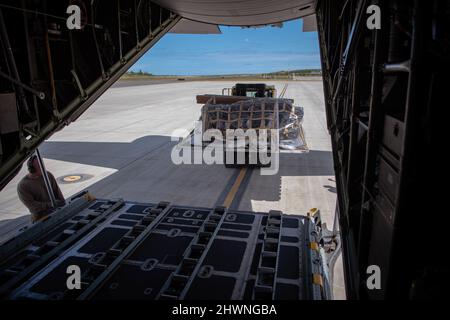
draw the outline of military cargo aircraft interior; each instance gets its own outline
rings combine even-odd
[[[445,256],[448,220],[445,207],[446,187],[442,187],[447,160],[444,110],[448,104],[448,76],[450,72],[450,0],[247,0],[231,1],[209,0],[0,0],[0,300],[217,300],[226,301],[319,300],[375,300],[440,299],[448,297],[450,272]],[[289,43],[309,39],[317,49],[318,70],[248,73],[244,66],[257,59],[255,51],[241,52],[242,73],[194,75],[183,74],[156,76],[136,71],[138,63],[169,35],[212,35],[219,41],[224,30],[283,30],[297,20],[301,37],[286,37]],[[190,63],[181,57],[181,65]]]

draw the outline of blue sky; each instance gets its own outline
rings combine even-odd
[[[208,75],[231,74],[264,73],[285,70],[320,68],[320,62],[317,32],[302,32],[302,20],[295,20],[284,23],[283,28],[271,27],[252,29],[243,29],[239,27],[220,27],[222,34],[214,35],[199,35],[167,34],[130,69],[133,71],[145,71],[157,75]]]

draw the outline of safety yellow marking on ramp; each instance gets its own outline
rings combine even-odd
[[[247,169],[248,168],[241,168],[241,169],[237,178],[227,195],[223,204],[223,206],[228,207],[230,207],[243,180],[245,176]]]

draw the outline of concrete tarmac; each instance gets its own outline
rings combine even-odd
[[[96,198],[121,198],[132,201],[145,202],[167,201],[180,205],[211,207],[217,204],[224,198],[239,173],[239,169],[228,169],[221,165],[174,165],[171,160],[171,151],[177,139],[193,129],[195,120],[199,119],[201,107],[195,100],[197,94],[221,94],[223,88],[230,87],[235,83],[223,81],[177,81],[134,85],[117,85],[111,88],[74,123],[56,133],[40,147],[48,170],[60,179],[67,175],[82,175],[82,180],[74,183],[59,183],[63,193],[67,198],[82,190],[88,189]],[[263,177],[256,168],[246,174],[232,204],[236,209],[258,211],[281,210],[288,214],[305,214],[311,208],[316,207],[321,210],[323,221],[332,229],[336,202],[336,192],[330,138],[327,131],[322,86],[322,81],[270,81],[266,83],[275,85],[279,93],[288,82],[284,97],[294,99],[296,105],[303,106],[305,111],[304,126],[310,153],[284,152],[280,154],[280,169],[277,175]],[[17,229],[29,222],[28,212],[18,199],[16,189],[18,181],[27,173],[23,167],[21,171],[0,194],[0,239],[4,240],[17,232]],[[335,275],[334,293],[336,298],[344,298],[342,270],[338,260],[338,270]]]

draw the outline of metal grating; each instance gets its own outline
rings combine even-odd
[[[151,204],[140,204],[125,202],[121,208],[109,214],[107,218],[69,248],[58,255],[28,278],[18,283],[6,293],[9,299],[85,299],[101,300],[110,299],[186,299],[190,300],[203,299],[211,300],[220,299],[248,300],[253,299],[324,299],[328,297],[323,283],[316,283],[317,274],[321,276],[323,262],[317,249],[311,242],[320,242],[320,227],[312,216],[284,215],[280,212],[261,213],[232,211],[223,207],[205,208],[174,206],[167,203]],[[81,268],[81,290],[68,290],[66,286],[67,274],[65,270],[72,263]],[[81,217],[102,206],[96,204],[105,200],[97,200],[90,207],[79,213]],[[33,247],[28,246],[22,249],[30,251]],[[78,223],[75,217],[69,220]]]

